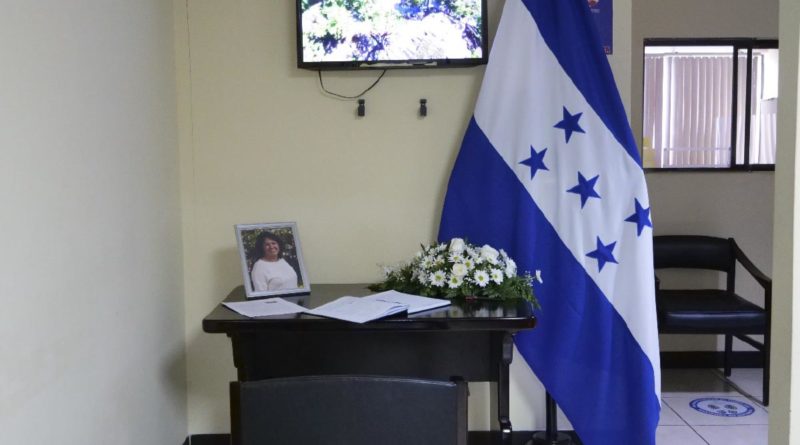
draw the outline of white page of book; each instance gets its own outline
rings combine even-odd
[[[257,317],[266,316],[283,315],[307,312],[307,309],[294,303],[290,302],[278,297],[266,299],[238,302],[223,302],[222,304],[232,310],[242,315],[249,317]]]
[[[345,296],[307,312],[309,314],[332,318],[358,323],[362,323],[395,314],[406,310],[408,306],[391,302],[375,300],[369,300],[359,297]]]
[[[433,298],[409,294],[391,290],[367,296],[364,299],[390,302],[407,305],[409,314],[425,311],[449,305],[451,304],[450,300]]]

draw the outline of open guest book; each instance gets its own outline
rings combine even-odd
[[[359,323],[363,323],[404,312],[411,314],[450,305],[450,300],[437,299],[402,293],[395,291],[386,291],[380,293],[362,297],[345,296],[307,312],[308,314],[344,320]]]
[[[450,300],[426,297],[404,293],[392,290],[362,297],[362,299],[388,302],[395,303],[407,306],[408,313],[412,314],[447,306],[451,304]]]
[[[408,306],[396,303],[377,300],[368,300],[363,297],[345,296],[306,312],[308,314],[337,319],[358,323],[364,323],[373,320],[386,317],[407,311]]]
[[[316,308],[310,310],[278,298],[248,302],[225,303],[226,307],[248,317],[268,316],[280,314],[302,313],[358,323],[363,323],[404,312],[411,314],[443,307],[450,304],[449,300],[430,298],[393,291],[387,291],[363,297],[344,296]]]

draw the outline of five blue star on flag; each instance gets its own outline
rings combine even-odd
[[[614,258],[613,254],[613,250],[617,242],[613,242],[607,245],[603,244],[603,243],[598,235],[596,242],[596,250],[590,252],[586,254],[589,257],[596,259],[598,262],[598,271],[602,271],[603,267],[608,263],[613,263],[618,264],[618,261]]]
[[[637,227],[637,237],[641,235],[642,231],[646,226],[652,228],[652,223],[650,219],[650,208],[644,208],[636,198],[635,201],[635,212],[624,220],[627,222],[631,222],[636,223]]]
[[[578,122],[582,115],[582,113],[570,114],[566,107],[562,107],[563,109],[563,116],[562,120],[555,124],[553,127],[561,129],[565,131],[565,139],[566,143],[568,143],[573,133],[573,132],[586,133],[580,126]]]
[[[531,168],[530,174],[530,178],[533,179],[535,175],[538,170],[549,170],[544,163],[544,158],[547,148],[545,148],[537,153],[532,145],[530,148],[530,157],[519,163],[527,166]]]
[[[578,171],[578,184],[575,186],[567,190],[567,192],[579,194],[581,198],[581,208],[583,208],[590,197],[601,199],[600,195],[596,192],[594,188],[599,178],[599,174],[588,180]]]

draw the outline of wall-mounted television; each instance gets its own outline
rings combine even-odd
[[[297,47],[298,67],[308,69],[412,68],[484,65],[488,59],[488,42],[486,0],[296,0],[297,18]]]

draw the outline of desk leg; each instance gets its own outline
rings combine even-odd
[[[498,394],[498,417],[502,440],[502,445],[511,445],[512,427],[510,420],[509,379],[509,370],[510,364],[513,358],[513,339],[510,333],[505,333],[502,342],[502,354],[499,366],[499,376],[497,388]]]

